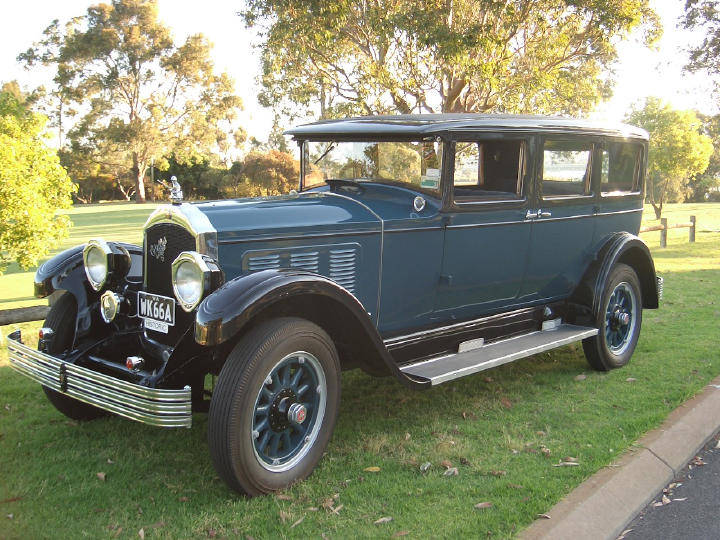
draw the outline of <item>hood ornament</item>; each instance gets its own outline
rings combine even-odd
[[[183,201],[183,195],[182,188],[178,181],[176,176],[172,175],[170,180],[170,184],[162,180],[157,181],[165,188],[170,190],[170,200],[172,204],[180,205]]]
[[[172,176],[171,181],[172,187],[171,185],[170,199],[173,204],[178,204],[182,203],[183,199],[183,194],[182,189],[178,181],[176,176]]]

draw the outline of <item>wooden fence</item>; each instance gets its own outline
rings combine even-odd
[[[660,231],[660,247],[667,247],[667,232],[669,229],[682,228],[689,228],[689,242],[695,242],[696,226],[696,216],[692,215],[691,214],[689,223],[680,223],[669,225],[666,218],[661,218],[661,224],[653,226],[641,228],[639,233],[655,231]]]
[[[46,305],[38,306],[0,310],[0,326],[40,320],[44,320],[49,312],[50,307]]]

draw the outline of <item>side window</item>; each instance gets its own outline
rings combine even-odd
[[[639,174],[640,170],[641,146],[637,144],[618,142],[607,144],[601,151],[601,195],[618,195],[639,192]]]
[[[543,197],[556,197],[581,196],[590,194],[591,161],[593,144],[588,142],[574,141],[546,140],[544,144],[541,192]]]
[[[520,199],[522,192],[522,179],[524,156],[522,140],[514,141],[487,141],[457,142],[455,149],[454,180],[454,199],[458,204],[482,201],[503,201]]]

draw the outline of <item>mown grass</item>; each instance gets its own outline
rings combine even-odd
[[[409,391],[390,379],[374,379],[356,371],[343,374],[343,397],[336,431],[324,459],[312,477],[281,495],[248,500],[229,492],[216,476],[206,451],[206,415],[196,414],[192,430],[160,430],[112,417],[81,425],[65,419],[48,404],[38,386],[11,371],[0,349],[0,537],[136,537],[141,527],[146,537],[319,537],[387,537],[407,532],[409,537],[513,536],[586,478],[609,463],[720,372],[720,305],[716,287],[720,281],[720,234],[698,232],[696,244],[687,244],[687,230],[670,232],[668,249],[659,249],[655,232],[645,235],[654,252],[656,266],[665,278],[665,301],[661,310],[644,312],[643,334],[630,366],[608,373],[590,372],[578,346],[566,347],[424,392]],[[666,214],[671,224],[695,213],[702,228],[720,229],[720,205],[672,206]],[[6,286],[0,277],[0,298],[13,298],[30,288],[30,277],[21,290]],[[577,458],[578,467],[552,467],[568,455]],[[443,460],[458,468],[458,476],[444,476]],[[115,224],[90,234],[112,237]],[[474,504],[490,501],[493,507],[476,511]],[[386,515],[394,519],[378,526],[372,523]],[[419,466],[430,461],[433,466],[424,474]],[[378,466],[379,472],[364,472],[364,468]],[[135,235],[144,218],[135,222]]]

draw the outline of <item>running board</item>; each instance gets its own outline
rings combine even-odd
[[[454,354],[450,354],[399,367],[402,372],[411,377],[428,381],[434,386],[448,381],[485,370],[542,352],[566,345],[598,334],[598,329],[568,324],[561,324],[552,329],[537,331],[492,343]]]

